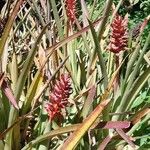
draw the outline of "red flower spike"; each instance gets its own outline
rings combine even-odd
[[[118,53],[123,50],[124,50],[125,46],[126,48],[128,35],[127,30],[127,26],[128,20],[126,18],[124,19],[120,16],[117,14],[111,26],[112,30],[111,35],[109,47],[109,49],[111,52]]]
[[[58,116],[62,116],[61,113],[61,109],[65,108],[69,102],[68,101],[69,96],[70,94],[71,86],[70,79],[69,75],[65,74],[62,74],[60,77],[60,79],[56,81],[56,85],[55,83],[54,88],[51,94],[50,95],[50,102],[46,104],[45,109],[47,110],[49,118],[52,120],[53,119],[57,116],[58,118]]]
[[[61,114],[58,106],[57,103],[51,104],[53,103],[46,103],[45,108],[48,113],[49,119],[53,120],[56,116],[59,117],[57,116],[61,116]]]
[[[66,0],[66,14],[70,22],[71,20],[72,24],[75,20],[76,12],[76,0]]]

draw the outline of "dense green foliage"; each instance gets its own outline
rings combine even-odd
[[[55,0],[20,0],[16,1],[9,0],[0,2],[0,66],[0,85],[1,89],[0,94],[0,150],[9,150],[18,149],[26,150],[30,149],[37,150],[44,150],[55,149],[68,150],[75,149],[79,150],[94,149],[106,150],[117,149],[148,149],[150,145],[150,42],[150,0],[113,0],[86,0],[64,0],[59,1]]]

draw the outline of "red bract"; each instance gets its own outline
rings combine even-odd
[[[118,53],[123,50],[124,50],[125,46],[126,48],[128,35],[127,30],[127,24],[128,22],[126,18],[124,19],[120,16],[117,14],[115,17],[113,22],[111,26],[112,30],[111,35],[109,47],[109,49],[111,52]]]
[[[76,13],[76,0],[66,0],[66,13],[69,20],[69,21],[74,22]]]
[[[68,99],[70,94],[71,86],[70,79],[69,75],[65,74],[62,74],[60,77],[60,79],[56,81],[56,85],[55,83],[54,88],[50,95],[50,102],[46,104],[46,106],[45,107],[48,113],[49,117],[51,120],[55,118],[57,116],[61,116],[61,109],[65,108],[66,107],[68,103]]]
[[[49,118],[49,119],[53,120],[57,115],[57,117],[61,116],[60,108],[58,107],[57,103],[52,104],[54,103],[46,103],[45,108],[48,114]]]

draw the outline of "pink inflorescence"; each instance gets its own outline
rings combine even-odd
[[[76,13],[76,0],[66,0],[66,13],[69,20],[70,21],[73,23],[75,19]]]
[[[71,89],[70,76],[67,74],[63,74],[59,77],[61,78],[55,82],[54,88],[49,97],[50,97],[50,102],[46,103],[45,108],[46,109],[48,113],[49,119],[53,120],[56,117],[62,116],[61,114],[61,110],[65,108],[69,102],[68,103],[68,99],[70,94]]]
[[[127,45],[127,40],[128,36],[127,29],[128,20],[126,18],[124,19],[119,15],[117,14],[115,17],[113,22],[111,26],[112,31],[111,34],[110,40],[109,49],[111,52],[118,53],[123,50],[124,50],[124,49]]]

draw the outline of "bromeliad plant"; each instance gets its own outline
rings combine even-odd
[[[37,0],[23,0],[13,1],[8,0],[5,4],[1,11],[0,30],[0,46],[1,68],[0,85],[1,89],[0,100],[0,149],[5,150],[20,149],[24,150],[31,149],[41,150],[56,149],[68,150],[75,149],[128,149],[146,148],[149,144],[149,129],[150,111],[149,107],[150,101],[150,90],[149,86],[150,70],[150,61],[149,57],[150,41],[150,34],[143,33],[148,29],[150,16],[144,17],[137,27],[133,27],[132,13],[125,14],[121,0],[119,1],[115,8],[112,0],[108,0],[102,4],[97,0],[93,2],[83,0],[79,1],[75,0],[56,1],[52,0],[47,1]]]

